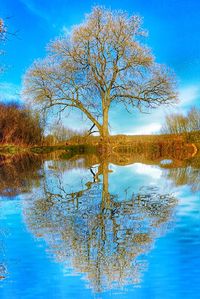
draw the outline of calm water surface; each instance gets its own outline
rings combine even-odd
[[[1,163],[0,171],[0,299],[69,298],[146,298],[150,299],[189,298],[200,298],[200,170],[198,161],[172,161],[168,159],[157,161],[146,159],[142,160],[124,155],[110,159],[98,158],[94,156],[79,156],[69,159],[62,153],[44,157],[36,156],[16,157],[8,163]]]

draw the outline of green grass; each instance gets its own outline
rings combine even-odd
[[[53,152],[58,150],[62,150],[66,151],[69,155],[81,154],[88,153],[96,153],[96,149],[94,146],[85,144],[82,144],[78,145],[60,146],[39,146],[30,148],[30,151],[37,154],[45,154]]]
[[[30,148],[30,151],[37,154],[44,154],[53,152],[60,149],[60,147],[56,146],[38,146]]]
[[[76,155],[87,154],[97,154],[97,148],[95,146],[84,144],[80,145],[72,145],[65,147],[66,151],[66,153],[62,153],[60,156],[61,159],[69,159]]]
[[[27,150],[26,148],[14,145],[2,145],[4,146],[0,146],[0,154],[8,154],[12,155],[23,152]]]

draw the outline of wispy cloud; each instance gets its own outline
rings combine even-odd
[[[7,82],[3,82],[1,83],[0,84],[0,101],[19,101],[20,99],[20,88],[19,86],[12,83]]]
[[[48,13],[43,10],[45,9],[42,9],[36,5],[35,1],[31,0],[20,0],[20,1],[26,8],[28,10],[33,14],[47,21],[49,21],[49,17]]]
[[[185,108],[189,107],[189,106],[197,104],[200,98],[200,87],[196,85],[190,85],[192,86],[187,86],[182,88],[179,93],[180,103],[178,106],[184,109]]]

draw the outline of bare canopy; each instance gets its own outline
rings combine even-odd
[[[48,54],[46,58],[40,61],[36,61],[30,69],[26,72],[24,83],[24,95],[26,99],[32,99],[44,109],[51,108],[55,106],[59,106],[61,110],[72,108],[76,108],[86,115],[96,127],[103,138],[109,135],[108,124],[108,114],[109,108],[122,102],[130,112],[135,107],[139,109],[150,108],[155,108],[160,105],[175,102],[177,95],[175,90],[176,86],[173,74],[164,66],[155,63],[154,58],[149,48],[142,43],[146,34],[141,25],[141,19],[138,15],[129,17],[126,12],[108,10],[101,7],[95,7],[90,14],[86,15],[85,21],[79,25],[74,27],[70,34],[51,42],[48,48]]]

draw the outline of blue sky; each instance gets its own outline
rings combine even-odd
[[[17,31],[17,37],[10,36],[5,46],[6,55],[0,59],[7,66],[7,70],[0,78],[0,99],[5,100],[18,99],[21,87],[22,78],[27,68],[31,65],[34,60],[45,56],[45,49],[48,42],[57,36],[63,34],[65,30],[70,30],[71,26],[79,23],[84,19],[84,14],[90,12],[93,5],[103,5],[108,8],[125,10],[132,14],[138,14],[144,17],[144,26],[149,32],[149,36],[146,42],[152,49],[156,57],[157,62],[166,64],[174,70],[178,78],[180,97],[180,103],[175,107],[167,110],[162,108],[152,112],[152,115],[140,114],[135,111],[130,115],[125,112],[121,107],[114,107],[110,114],[110,128],[112,133],[144,134],[158,131],[163,122],[163,118],[166,113],[173,110],[186,112],[192,105],[200,106],[200,22],[199,14],[200,8],[200,2],[196,0],[141,0],[89,1],[53,0],[49,1],[41,0],[0,0],[0,17],[4,18],[8,17],[7,24],[11,33]],[[65,119],[65,124],[69,126],[78,128],[83,125],[88,126],[86,121],[77,113]]]

